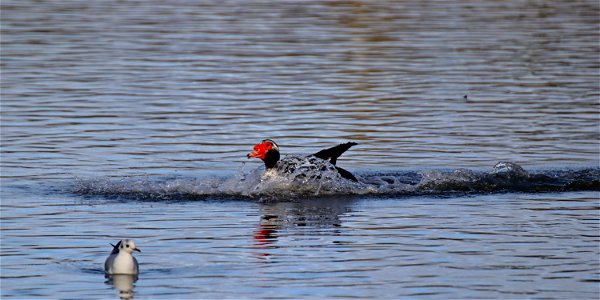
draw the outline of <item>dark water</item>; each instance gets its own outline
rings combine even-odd
[[[2,298],[118,298],[132,298],[520,298],[597,299],[600,295],[600,219],[599,24],[600,4],[596,1],[329,1],[292,2],[226,1],[207,3],[181,1],[2,1],[1,6],[1,292]],[[360,177],[360,182],[262,182],[260,162],[246,160],[246,155],[263,137],[276,140],[284,154],[306,154],[350,140],[359,142],[337,162]],[[103,278],[102,263],[119,238],[132,238],[144,252],[137,254],[141,270],[139,278]]]

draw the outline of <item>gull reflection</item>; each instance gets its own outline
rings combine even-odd
[[[138,275],[133,275],[115,274],[113,275],[106,275],[107,280],[105,283],[113,286],[118,292],[119,298],[126,300],[133,299],[135,294],[134,289],[134,285],[138,279]]]

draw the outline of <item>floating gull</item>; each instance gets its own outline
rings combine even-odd
[[[133,251],[141,252],[141,250],[137,248],[133,240],[125,239],[120,241],[116,245],[112,245],[113,249],[110,255],[105,262],[105,272],[108,274],[128,274],[133,275],[138,274],[139,269],[137,260],[132,255]]]

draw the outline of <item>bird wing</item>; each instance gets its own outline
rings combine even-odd
[[[314,154],[313,155],[313,156],[326,160],[330,160],[330,162],[334,165],[336,164],[338,156],[339,157],[340,156],[351,147],[355,145],[357,145],[357,143],[353,142],[346,142],[348,143],[340,144],[339,145],[326,149],[322,150]]]
[[[358,181],[356,177],[350,172],[342,168],[336,166],[335,168],[336,168],[338,172],[342,177],[350,180],[356,182]]]
[[[112,244],[112,243],[109,245],[113,246],[113,251],[112,249],[111,255],[113,254],[117,254],[119,253],[119,249],[121,244],[121,241],[120,241],[115,245]]]
[[[106,260],[104,266],[105,272],[107,273],[111,273],[111,268],[115,259],[118,254],[111,254]]]
[[[134,264],[134,273],[137,274],[139,273],[139,266],[138,262],[136,258],[132,256]]]

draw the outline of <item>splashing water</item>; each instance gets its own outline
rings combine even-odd
[[[405,195],[452,195],[458,193],[529,192],[545,192],[591,190],[600,190],[600,169],[564,170],[528,172],[519,165],[508,162],[501,162],[495,165],[491,171],[485,172],[462,169],[450,171],[435,170],[410,172],[364,173],[358,175],[359,182],[350,181],[341,177],[332,164],[322,160],[302,160],[294,164],[294,168],[265,170],[261,167],[246,172],[243,164],[235,175],[229,177],[175,178],[126,177],[118,179],[99,178],[77,179],[71,191],[81,195],[142,200],[191,200],[214,199],[256,199],[264,201],[275,200],[295,200],[307,197],[363,195],[369,195],[382,197]]]

